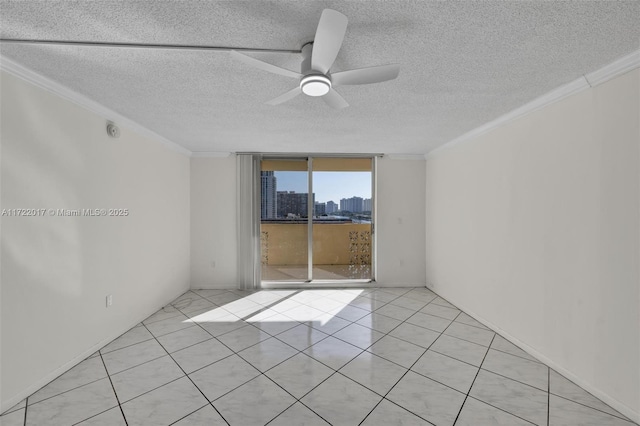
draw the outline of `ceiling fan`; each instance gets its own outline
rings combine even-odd
[[[330,106],[338,109],[347,107],[349,103],[333,88],[339,86],[377,83],[395,79],[399,73],[399,65],[394,64],[375,66],[331,73],[331,68],[341,47],[346,31],[348,20],[346,16],[332,9],[325,9],[322,13],[317,28],[314,41],[304,45],[300,52],[303,58],[300,72],[291,71],[240,53],[239,51],[268,52],[283,52],[292,53],[297,51],[278,49],[234,48],[219,46],[143,43],[38,39],[0,38],[1,43],[23,44],[58,45],[107,48],[152,49],[207,51],[230,51],[234,57],[254,67],[276,74],[298,79],[300,84],[293,89],[267,102],[267,104],[276,105],[287,101],[302,93],[309,96],[320,97]]]
[[[326,9],[322,12],[317,28],[314,41],[306,44],[302,48],[303,59],[300,72],[291,71],[246,55],[234,50],[230,51],[233,57],[251,66],[279,75],[299,79],[299,85],[291,90],[267,102],[267,104],[276,105],[286,102],[302,93],[314,97],[320,97],[333,108],[340,109],[348,106],[348,102],[333,88],[337,86],[377,83],[397,78],[399,71],[399,65],[395,64],[376,66],[337,72],[331,72],[331,68],[341,47],[346,31],[348,20],[346,16],[334,10]]]

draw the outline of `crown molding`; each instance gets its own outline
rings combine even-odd
[[[586,79],[592,87],[602,84],[609,80],[632,70],[640,67],[640,49],[601,68],[600,69],[585,75]]]
[[[591,73],[585,75],[569,83],[555,89],[518,108],[511,111],[444,144],[425,154],[424,157],[428,159],[443,151],[465,142],[469,141],[481,135],[499,127],[511,121],[559,101],[569,96],[604,83],[614,78],[640,67],[640,50],[637,50]]]
[[[160,135],[131,119],[63,85],[40,74],[0,54],[0,69],[26,81],[40,88],[57,95],[64,99],[74,103],[108,120],[135,131],[140,134],[161,143],[171,150],[187,156],[191,155],[191,151],[172,141]]]
[[[191,152],[191,157],[198,158],[226,158],[232,155],[234,153],[228,152],[220,152],[200,151],[195,151]]]
[[[511,121],[523,116],[531,113],[574,94],[591,87],[585,77],[581,77],[573,81],[541,96],[526,104],[501,116],[498,118],[472,130],[455,139],[452,140],[425,154],[425,158],[429,159],[438,153],[451,148],[462,143],[469,141],[481,135],[497,128]]]
[[[425,159],[424,154],[385,154],[384,153],[383,158],[387,158],[391,160],[417,160],[424,161]]]

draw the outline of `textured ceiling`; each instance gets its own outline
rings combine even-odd
[[[638,49],[640,37],[640,2],[579,1],[563,2],[299,1],[170,1],[0,1],[1,37],[85,41],[184,44],[297,50],[313,38],[322,9],[336,9],[350,18],[346,36],[332,71],[389,63],[401,64],[399,79],[375,85],[339,87],[350,106],[343,110],[332,110],[320,99],[301,96],[275,107],[263,103],[298,85],[295,80],[257,70],[232,59],[227,52],[126,49],[2,44],[1,54],[108,107],[192,151],[419,153],[427,152],[539,96]],[[298,54],[260,53],[252,56],[299,71],[300,59]]]

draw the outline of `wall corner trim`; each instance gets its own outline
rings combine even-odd
[[[436,148],[425,154],[427,160],[433,157],[437,154],[445,150],[453,147],[461,143],[467,142],[479,136],[503,125],[511,121],[561,100],[569,96],[604,83],[616,77],[626,73],[636,68],[640,68],[640,50],[637,50],[593,72],[587,74],[567,84],[561,86],[539,97],[528,103],[505,114],[458,137]]]
[[[0,54],[0,69],[26,81],[40,88],[57,95],[64,99],[82,107],[117,124],[130,129],[144,136],[157,141],[161,143],[169,149],[187,156],[191,156],[191,151],[172,141],[160,135],[131,119],[81,94],[10,59]]]

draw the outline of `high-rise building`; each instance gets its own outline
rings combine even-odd
[[[287,218],[290,214],[303,217],[307,217],[308,207],[308,193],[297,193],[294,191],[277,191],[277,216],[283,218]],[[313,198],[315,199],[315,194],[312,194]]]
[[[363,200],[363,212],[371,212],[372,210],[372,200],[369,198]]]
[[[273,171],[261,171],[261,219],[275,219],[277,216],[277,198],[276,194],[277,190],[277,179]]]
[[[327,201],[326,204],[326,209],[325,207],[326,214],[330,214],[335,212],[338,211],[338,206],[335,202],[331,201]]]
[[[314,213],[316,216],[325,215],[326,213],[326,203],[315,202],[315,209]]]
[[[361,213],[363,210],[363,198],[355,196],[347,199],[340,199],[340,211],[348,211],[354,213]]]

